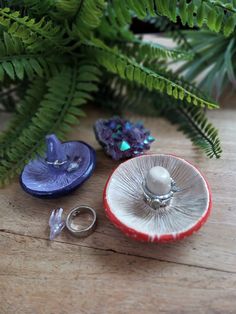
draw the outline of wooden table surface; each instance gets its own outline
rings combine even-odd
[[[88,117],[82,121],[80,126],[76,128],[69,138],[87,141],[97,150],[98,161],[95,173],[83,186],[69,196],[54,200],[43,200],[34,198],[23,192],[17,181],[0,191],[0,277],[0,314],[19,313],[23,314],[112,313],[217,313],[221,314],[236,313],[236,207],[235,203],[236,169],[236,108],[230,107],[209,112],[210,119],[219,129],[224,151],[221,160],[210,160],[204,157],[201,152],[193,148],[189,140],[173,126],[161,119],[153,118],[143,118],[145,125],[150,128],[157,140],[152,147],[152,152],[163,153],[170,152],[185,158],[198,166],[207,176],[213,192],[213,211],[208,221],[199,232],[190,237],[179,242],[159,245],[138,243],[126,237],[112,225],[105,215],[102,203],[102,192],[108,176],[117,163],[106,157],[95,140],[92,129],[93,122],[101,115],[98,111],[90,111]],[[64,207],[66,214],[72,207],[85,203],[97,209],[98,217],[98,227],[92,235],[84,239],[73,238],[65,230],[53,243],[48,240],[49,231],[47,226],[51,208]],[[233,104],[235,98],[228,98],[224,102]],[[3,128],[7,117],[2,116],[1,128]]]

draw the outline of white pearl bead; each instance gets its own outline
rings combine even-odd
[[[156,167],[151,168],[147,174],[146,179],[146,185],[149,191],[154,194],[158,196],[164,195],[169,193],[171,189],[171,178],[169,172],[164,168],[160,166],[156,166]]]

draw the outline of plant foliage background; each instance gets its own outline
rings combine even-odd
[[[113,110],[117,113],[131,111],[161,115],[178,125],[187,136],[210,157],[220,158],[221,149],[217,131],[207,119],[204,110],[218,108],[217,104],[206,96],[190,83],[205,66],[205,62],[215,67],[209,74],[205,90],[211,90],[212,79],[217,72],[220,82],[214,84],[225,85],[225,78],[219,75],[224,65],[228,69],[223,71],[228,79],[235,82],[232,57],[235,52],[235,43],[234,34],[236,18],[236,1],[189,0],[42,0],[0,1],[0,60],[1,102],[6,110],[14,111],[14,115],[6,132],[0,136],[0,181],[3,185],[20,172],[24,164],[36,153],[42,151],[45,134],[55,132],[62,140],[66,134],[84,115],[85,104],[95,98],[95,103]],[[179,45],[178,49],[168,49],[158,44],[144,41],[129,29],[134,17],[149,23],[161,26],[175,38]],[[187,80],[166,69],[169,61],[186,60],[180,72],[187,72]],[[193,30],[181,31],[176,25],[182,24]],[[217,66],[214,62],[217,53],[221,60]],[[219,54],[223,49],[226,57]],[[226,41],[228,49],[224,49]]]

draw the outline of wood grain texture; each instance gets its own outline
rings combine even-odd
[[[5,233],[1,235],[1,241],[4,252],[4,259],[1,260],[0,280],[1,296],[5,302],[0,305],[1,313],[22,313],[26,314],[37,313],[57,313],[61,314],[68,313],[183,313],[233,313],[232,302],[235,298],[236,274],[231,274],[210,270],[157,261],[147,258],[138,258],[134,256],[127,256],[104,250],[99,250],[82,247],[75,245],[56,242],[49,243],[44,240]]]
[[[89,115],[71,135],[71,139],[83,139],[96,148],[98,157],[97,167],[93,177],[79,189],[70,195],[56,200],[46,200],[36,199],[23,192],[17,181],[0,192],[0,239],[1,247],[0,270],[0,313],[37,313],[191,313],[235,313],[236,303],[236,216],[234,194],[236,179],[236,144],[235,140],[236,126],[236,111],[232,109],[209,112],[210,119],[219,128],[224,150],[222,160],[208,160],[198,150],[194,149],[189,141],[171,125],[162,119],[142,118],[146,126],[150,128],[157,140],[152,147],[152,152],[170,152],[192,161],[204,172],[210,183],[213,193],[213,212],[205,226],[195,235],[179,242],[159,245],[138,243],[126,237],[110,223],[105,216],[102,204],[102,192],[108,176],[117,163],[105,156],[96,142],[92,130],[93,123],[101,115],[97,110],[90,110]],[[73,238],[66,231],[51,244],[48,240],[48,220],[51,208],[61,206],[67,211],[78,204],[88,204],[96,208],[98,213],[98,227],[94,234],[84,239]]]

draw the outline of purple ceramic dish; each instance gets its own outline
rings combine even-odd
[[[53,134],[46,137],[47,149],[46,156],[38,158],[29,162],[25,167],[20,177],[20,182],[23,189],[28,193],[34,196],[38,197],[53,198],[65,195],[77,188],[91,176],[95,167],[96,161],[96,154],[93,148],[81,141],[73,141],[61,143],[54,134]]]

